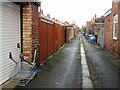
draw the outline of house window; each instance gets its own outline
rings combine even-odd
[[[113,19],[114,19],[113,22],[113,39],[117,39],[118,29],[118,14],[116,14]]]

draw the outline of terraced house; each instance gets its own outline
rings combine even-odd
[[[105,48],[115,55],[119,57],[120,57],[120,10],[119,12],[120,6],[120,0],[113,0],[112,3],[112,9],[108,10],[105,14],[105,34],[104,37],[105,35],[104,41],[105,39]]]

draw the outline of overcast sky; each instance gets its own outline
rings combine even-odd
[[[90,21],[96,13],[97,17],[103,16],[106,11],[112,8],[112,0],[41,0],[42,3],[41,6],[42,9],[44,14],[47,15],[45,14],[49,13],[51,17],[54,17],[59,20],[63,22],[65,21],[69,21],[71,23],[73,21],[75,21],[77,25],[81,26],[86,24],[86,21]]]

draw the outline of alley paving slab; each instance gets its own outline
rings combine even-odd
[[[82,36],[84,44],[85,52],[86,52],[86,56],[88,64],[90,70],[91,78],[93,82],[94,88],[116,88],[116,89],[120,88],[120,70],[119,66],[116,65],[112,62],[110,61],[114,61],[116,58],[117,60],[117,58],[113,56],[108,52],[104,49],[100,48],[96,48],[96,46],[95,44],[92,44],[90,43]],[[101,47],[99,46],[97,46],[97,47]]]
[[[52,56],[52,57],[47,60],[44,65],[40,67],[39,71],[38,76],[33,79],[26,87],[22,87],[25,88],[81,88],[82,83],[81,82],[81,66],[80,59],[78,59],[79,52],[80,48],[79,41],[78,37],[74,39],[70,42],[56,54]],[[17,87],[15,89],[19,88],[21,87]]]

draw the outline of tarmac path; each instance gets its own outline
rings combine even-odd
[[[53,55],[53,57],[49,58],[45,64],[45,65],[40,68],[38,76],[33,79],[25,88],[81,88],[81,73],[82,75],[81,70],[80,59],[78,59],[79,51],[79,39],[77,38],[73,40],[69,43],[63,48],[60,50],[59,51],[57,54]]]

